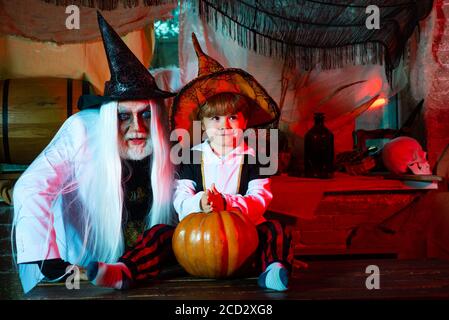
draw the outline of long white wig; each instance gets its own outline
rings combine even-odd
[[[97,260],[107,262],[114,262],[122,255],[124,248],[124,243],[122,227],[124,204],[124,196],[122,170],[122,162],[119,155],[118,119],[117,114],[118,102],[111,102],[101,106],[98,130],[96,137],[96,148],[94,149],[92,170],[87,179],[79,178],[78,191],[85,208],[86,217],[85,248],[92,250]],[[161,106],[152,100],[147,102],[151,107],[150,134],[152,154],[149,158],[151,169],[149,173],[151,181],[153,198],[152,206],[146,217],[145,223],[148,229],[158,223],[171,224],[176,223],[175,213],[172,206],[173,176],[173,167],[169,157],[170,153],[168,139],[168,133],[164,124],[167,116]]]

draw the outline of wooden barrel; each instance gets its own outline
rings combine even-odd
[[[29,78],[27,79],[0,80],[0,96],[2,100],[0,104],[0,112],[2,119],[0,123],[0,162],[14,164],[30,164],[52,139],[62,124],[69,116],[78,111],[76,104],[80,95],[89,92],[90,87],[87,81],[58,78]]]

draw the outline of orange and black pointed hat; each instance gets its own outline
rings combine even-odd
[[[221,93],[232,93],[244,96],[253,102],[251,116],[248,120],[248,127],[259,127],[270,124],[279,118],[280,112],[278,105],[252,75],[241,69],[233,68],[224,68],[221,64],[211,57],[204,53],[197,39],[196,35],[192,32],[192,41],[198,60],[198,76],[183,87],[174,99],[171,117],[172,129],[184,129],[191,131],[193,121],[198,120],[197,115],[200,107],[210,98]]]
[[[196,35],[192,32],[192,41],[198,60],[198,73],[197,77],[205,76],[210,74],[224,70],[224,67],[218,62],[214,59],[204,53],[197,39]]]
[[[100,107],[102,103],[115,100],[119,101],[130,100],[142,100],[173,97],[176,93],[167,92],[159,89],[154,78],[144,65],[138,59],[100,13],[97,11],[98,24],[100,29],[111,77],[105,84],[103,96],[86,95],[81,97],[78,103],[80,109]]]

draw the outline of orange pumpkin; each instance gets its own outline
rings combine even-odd
[[[222,212],[202,213],[197,213],[191,214],[184,218],[178,225],[174,233],[173,240],[173,249],[176,257],[180,265],[191,275],[210,278],[224,278],[233,276],[243,267],[248,265],[251,261],[252,255],[255,251],[258,245],[258,235],[255,226],[243,215],[239,212],[227,211]]]

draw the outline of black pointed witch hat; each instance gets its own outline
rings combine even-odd
[[[157,99],[162,99],[171,97],[177,94],[161,90],[158,88],[154,78],[147,69],[132,52],[114,30],[106,21],[102,15],[97,11],[98,22],[101,33],[111,75],[110,80],[105,82],[104,92],[104,96],[92,95],[85,95],[81,96],[78,102],[78,107],[80,110],[90,108],[98,108],[104,103],[111,101],[138,100]]]

